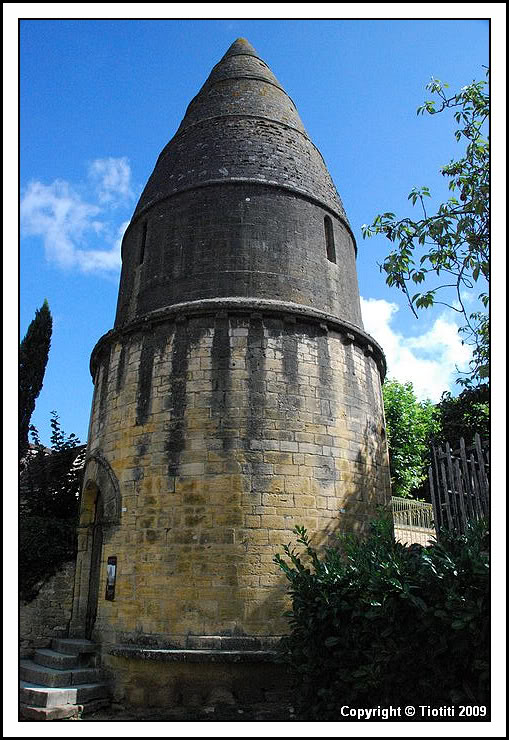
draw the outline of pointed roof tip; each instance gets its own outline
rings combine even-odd
[[[234,41],[226,52],[225,57],[233,54],[250,54],[258,56],[257,52],[247,39],[243,37],[239,37]]]
[[[341,201],[320,153],[309,138],[295,105],[266,63],[245,38],[239,37],[231,45],[224,55],[214,66],[201,88],[189,104],[185,114],[174,136],[160,154],[153,172],[139,200],[133,219],[153,205],[173,195],[215,180],[215,161],[222,163],[221,169],[217,169],[229,182],[238,181],[278,184],[324,203],[329,210],[338,214],[348,224]],[[291,147],[275,150],[270,142],[278,142],[279,131],[285,135],[290,131]],[[214,154],[207,163],[208,155],[201,149],[214,141]],[[251,158],[253,141],[261,156]],[[265,121],[270,121],[270,131],[266,129]],[[310,167],[301,165],[305,161]]]

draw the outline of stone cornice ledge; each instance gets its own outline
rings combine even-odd
[[[371,354],[376,362],[383,382],[387,369],[385,356],[381,347],[374,338],[358,327],[335,316],[309,306],[279,300],[236,297],[223,298],[205,299],[179,303],[147,313],[144,317],[133,321],[122,327],[111,330],[98,341],[92,352],[90,363],[90,371],[94,379],[97,360],[103,348],[107,346],[113,341],[132,333],[149,330],[154,325],[168,321],[182,320],[201,315],[207,315],[224,312],[234,314],[259,314],[259,318],[266,316],[316,323],[325,331],[338,331],[345,343],[353,343],[361,347],[366,354]]]
[[[159,649],[136,646],[126,646],[118,645],[110,647],[106,650],[107,654],[117,657],[155,662],[220,663],[248,663],[275,662],[277,657],[276,650],[236,650],[214,649]]]

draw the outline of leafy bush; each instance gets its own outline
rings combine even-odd
[[[41,444],[36,428],[32,426],[31,431],[33,441],[31,453],[22,461],[20,474],[21,492],[21,514],[60,519],[77,518],[79,506],[79,496],[82,484],[85,447],[74,434],[68,436],[61,430],[58,415],[52,411],[51,425],[52,429],[50,449]]]
[[[394,540],[391,522],[381,520],[373,524],[369,537],[362,539],[352,535],[342,536],[339,547],[326,549],[321,557],[312,546],[305,529],[296,527],[297,541],[304,549],[302,556],[288,545],[283,548],[289,562],[278,554],[274,559],[289,580],[293,609],[288,614],[292,633],[282,641],[283,659],[291,665],[297,678],[295,690],[300,717],[313,720],[341,720],[339,708],[344,705],[359,707],[421,705],[439,706],[462,703],[487,705],[489,685],[489,573],[488,530],[485,522],[471,523],[466,534],[444,533],[438,542],[427,548],[416,545],[406,546]]]
[[[67,437],[61,429],[57,413],[52,411],[51,428],[51,449],[41,445],[36,428],[31,427],[33,443],[27,454],[20,462],[19,570],[20,597],[25,601],[33,600],[44,582],[49,578],[66,562],[76,557],[76,546],[79,498],[83,477],[83,467],[85,447],[73,433]]]

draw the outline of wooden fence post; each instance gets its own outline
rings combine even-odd
[[[451,529],[455,528],[463,534],[466,530],[468,520],[489,517],[490,501],[490,487],[487,469],[489,468],[489,446],[483,451],[480,437],[476,433],[474,444],[468,447],[470,454],[468,458],[464,438],[460,439],[459,450],[452,451],[448,442],[444,449],[432,447],[433,462],[428,469],[428,477],[437,533],[444,527]]]

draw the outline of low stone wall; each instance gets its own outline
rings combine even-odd
[[[75,561],[69,561],[56,574],[43,585],[37,597],[29,603],[20,602],[19,622],[20,658],[26,658],[31,657],[34,651],[39,648],[49,647],[53,638],[66,637],[71,616],[74,585]]]
[[[290,675],[288,667],[275,661],[274,655],[267,651],[173,650],[156,650],[118,646],[102,652],[102,665],[112,680],[114,703],[135,708],[204,707],[218,702],[230,705],[247,705],[275,701],[289,700]]]

